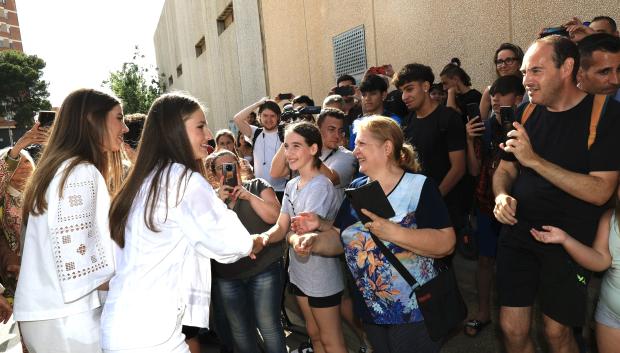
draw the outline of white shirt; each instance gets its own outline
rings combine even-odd
[[[68,165],[72,160],[62,163],[47,189],[45,197],[48,203],[47,211],[40,215],[30,214],[23,242],[21,269],[15,297],[14,315],[17,321],[29,321],[55,319],[87,311],[99,307],[100,303],[96,288],[110,279],[114,271],[114,262],[108,224],[108,213],[110,205],[110,199],[105,181],[94,165],[86,163],[82,163],[74,167],[67,178],[60,197],[59,192],[60,182]]]
[[[340,145],[337,149],[333,150],[324,148],[320,157],[320,158],[326,166],[335,171],[339,177],[339,184],[335,185],[340,203],[344,197],[344,189],[349,186],[358,168],[358,163],[352,152]]]
[[[101,321],[102,337],[101,344],[104,349],[111,350],[148,348],[164,343],[170,339],[179,323],[179,318],[186,313],[193,315],[202,310],[204,318],[208,318],[211,282],[210,259],[225,263],[230,263],[248,255],[253,247],[252,239],[233,211],[228,209],[201,175],[190,171],[182,178],[184,167],[179,164],[171,164],[168,190],[168,206],[166,215],[165,192],[165,181],[161,181],[161,193],[154,217],[158,233],[147,228],[144,218],[146,203],[152,175],[145,180],[132,205],[125,230],[125,245],[117,262],[117,271],[110,283],[110,289],[104,308]],[[178,183],[182,186],[177,199]],[[190,302],[191,297],[199,299]],[[184,322],[198,322],[192,319]]]
[[[280,146],[282,143],[278,135],[278,129],[269,132],[264,130],[259,134],[253,147],[254,173],[256,178],[264,178],[275,190],[280,192],[284,191],[286,184],[286,178],[272,178],[270,175],[271,163]],[[252,135],[248,137],[253,138],[254,134],[258,127],[251,125]]]

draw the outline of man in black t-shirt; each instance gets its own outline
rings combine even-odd
[[[466,171],[465,157],[466,139],[464,126],[458,113],[451,109],[439,104],[430,98],[430,88],[434,80],[434,76],[431,68],[421,64],[408,64],[399,71],[394,78],[394,85],[403,92],[403,100],[411,112],[409,116],[403,122],[403,129],[405,137],[416,149],[422,168],[422,174],[431,178],[439,185],[439,189],[449,209],[453,225],[458,230],[463,224],[463,204],[460,190],[456,187]]]
[[[544,315],[544,331],[552,352],[579,352],[570,327],[582,326],[585,318],[586,292],[588,273],[574,262],[561,246],[536,242],[530,230],[551,226],[559,227],[586,245],[591,246],[604,206],[614,193],[617,184],[619,167],[620,105],[609,99],[604,113],[599,120],[594,143],[588,146],[590,120],[594,97],[577,88],[575,79],[579,65],[578,48],[568,39],[556,35],[538,39],[528,50],[522,63],[523,81],[531,102],[537,105],[525,124],[513,123],[514,129],[507,134],[511,138],[502,146],[506,152],[493,177],[493,187],[496,197],[494,215],[504,225],[500,236],[497,260],[497,282],[500,305],[500,320],[507,352],[535,352],[529,333],[533,301],[539,291],[541,309]]]

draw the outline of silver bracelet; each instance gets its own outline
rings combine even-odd
[[[7,153],[6,157],[10,160],[15,162],[19,162],[21,158],[21,153],[18,153],[18,154],[17,158],[14,158],[10,156],[10,154],[12,150],[11,148]]]

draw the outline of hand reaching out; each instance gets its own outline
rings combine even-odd
[[[542,226],[543,230],[539,230],[532,228],[530,231],[531,235],[537,240],[544,243],[555,244],[563,244],[570,236],[565,232],[561,229],[553,226],[544,225],[546,226]]]
[[[318,215],[314,213],[306,212],[301,212],[296,216],[292,217],[291,222],[291,230],[297,234],[303,234],[308,233],[314,231],[318,229],[320,225],[320,219]]]
[[[257,256],[256,255],[262,251],[265,246],[266,246],[265,241],[263,234],[254,234],[252,237],[253,243],[253,247],[251,252],[249,256],[251,259],[255,260]]]

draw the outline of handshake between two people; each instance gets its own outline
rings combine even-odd
[[[322,220],[317,214],[308,212],[302,212],[290,219],[290,234],[286,238],[297,254],[301,256],[307,256],[311,254],[313,245],[317,237]],[[274,228],[280,228],[277,224],[275,227],[264,233],[252,235],[253,243],[253,248],[249,256],[252,259],[256,259],[257,254],[270,244],[279,241],[278,237],[273,237],[278,231],[273,232]]]
[[[294,252],[299,256],[307,257],[313,253],[318,253],[322,255],[329,256],[342,252],[341,244],[338,241],[336,245],[334,236],[340,236],[330,220],[325,220],[315,213],[309,212],[300,212],[299,214],[291,218],[287,228],[288,237],[286,237],[288,244],[292,247]],[[394,232],[394,227],[398,227],[398,225],[365,209],[361,209],[362,213],[370,219],[363,226],[381,239],[387,240],[389,234]],[[276,235],[284,233],[278,224],[271,230],[261,234],[253,234],[254,248],[250,256],[252,259],[256,259],[256,254],[269,244],[277,242],[281,239]],[[323,241],[318,242],[322,245],[317,245],[317,241],[321,236]]]

